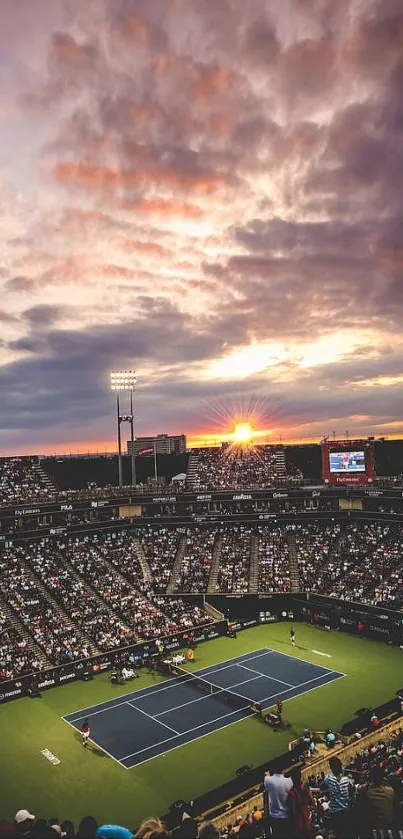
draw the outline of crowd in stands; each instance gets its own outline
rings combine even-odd
[[[251,546],[251,528],[241,524],[235,524],[222,532],[222,542],[220,563],[216,587],[216,592],[241,594],[247,593],[249,589]]]
[[[22,635],[15,626],[12,625],[7,615],[0,606],[0,682],[27,674],[34,670],[38,671],[42,669],[43,665]]]
[[[156,595],[150,592],[150,597],[157,606],[167,615],[170,620],[167,628],[160,627],[160,635],[167,634],[182,630],[190,629],[196,626],[201,626],[211,622],[211,618],[198,606],[187,603],[181,597],[172,597],[166,598]]]
[[[338,757],[330,758],[330,773],[318,775],[311,775],[304,786],[308,793],[309,817],[316,830],[322,833],[332,829],[336,837],[360,836],[364,837],[375,836],[374,831],[378,831],[378,836],[387,836],[389,831],[403,829],[403,729],[362,750],[343,765]]]
[[[188,527],[185,538],[184,554],[181,566],[179,579],[176,587],[178,591],[189,592],[205,592],[207,589],[213,557],[214,544],[219,532],[216,528],[203,528],[196,525],[193,529]]]
[[[153,590],[156,592],[165,592],[169,581],[181,538],[183,535],[183,528],[168,528],[164,526],[160,526],[149,525],[149,526],[136,529],[136,537],[143,551],[151,571],[153,582]]]
[[[248,447],[244,446],[224,446],[220,448],[202,448],[193,450],[193,454],[196,464],[196,473],[191,479],[191,487],[196,491],[205,491],[229,489],[237,490],[255,490],[270,487],[285,485],[287,481],[283,448],[264,445]]]
[[[76,831],[73,822],[69,820],[61,821],[57,818],[39,818],[26,809],[19,809],[11,821],[0,820],[0,836],[6,839],[57,839],[61,837],[68,839],[170,839],[171,835],[159,818],[150,818],[143,821],[138,829],[125,827],[119,824],[98,824],[95,818],[91,816],[84,817],[80,822]],[[219,836],[205,835],[196,830],[194,839],[217,839]],[[190,835],[188,839],[193,839]]]
[[[32,501],[43,500],[47,501],[54,497],[56,491],[54,486],[40,468],[36,458],[16,457],[14,458],[0,458],[0,504],[5,504],[28,500]]]
[[[86,652],[86,648],[74,634],[71,628],[71,624],[66,615],[56,610],[47,598],[38,582],[25,563],[26,554],[22,548],[7,549],[0,556],[0,583],[1,593],[39,647],[44,652],[49,663],[60,664],[71,659],[82,658]],[[36,546],[36,556],[40,556],[43,550],[40,546]],[[46,570],[41,566],[41,575]]]
[[[32,566],[51,594],[62,608],[67,612],[73,623],[85,637],[84,649],[88,654],[90,639],[98,650],[106,650],[126,645],[132,640],[132,636],[123,625],[116,614],[112,611],[86,583],[79,575],[75,574],[71,566],[66,560],[66,545],[61,541],[56,544],[51,542],[40,545],[32,545],[27,560]],[[79,652],[69,658],[87,657]]]
[[[318,590],[324,593],[337,575],[338,564],[333,561],[333,551],[341,537],[342,525],[336,522],[310,522],[302,525],[298,524],[290,528],[295,535],[301,588],[309,591]]]
[[[330,596],[352,601],[398,609],[403,608],[403,529],[397,524],[370,522],[353,522],[346,524],[317,522],[302,525],[298,524],[294,528],[297,545],[301,585],[303,589],[320,592]]]
[[[187,605],[179,598],[163,598],[157,595],[160,590],[158,584],[154,592],[154,574],[151,579],[147,579],[141,569],[137,551],[138,547],[145,548],[137,536],[137,530],[135,534],[127,533],[114,534],[114,538],[110,539],[103,537],[103,551],[108,550],[108,560],[115,568],[142,596],[141,607],[138,611],[137,625],[142,639],[147,640],[151,638],[165,635],[199,625],[206,622],[205,614],[196,607]],[[163,567],[163,555],[161,559],[160,572]],[[160,545],[165,544],[162,539]],[[156,564],[157,553],[154,558]]]
[[[207,621],[205,613],[177,595],[206,592],[209,583],[214,555],[218,560],[216,592],[240,594],[250,591],[252,560],[257,570],[257,591],[270,593],[290,591],[290,562],[286,531],[291,530],[295,538],[301,588],[340,599],[403,609],[403,531],[398,524],[371,522],[318,522],[292,525],[258,525],[254,527],[237,524],[172,528],[157,525],[113,534],[95,533],[81,539],[45,540],[5,549],[0,554],[0,594],[20,623],[11,626],[4,611],[0,619],[0,665],[3,679],[47,664],[62,664],[94,654],[200,625]],[[164,596],[178,550],[183,551],[174,598]],[[141,552],[148,563],[148,575],[141,562]]]
[[[0,554],[0,594],[10,606],[21,625],[21,638],[4,611],[0,611],[0,678],[11,678],[22,673],[89,657],[99,651],[110,650],[206,624],[211,620],[198,606],[179,597],[162,597],[149,580],[145,579],[137,554],[138,543],[131,533],[93,534],[82,539],[40,541],[3,550]],[[37,643],[36,652],[31,650],[33,640]],[[24,626],[28,635],[22,638]]]
[[[257,531],[259,574],[259,591],[268,593],[277,592],[285,593],[290,591],[291,586],[290,577],[288,547],[285,528],[275,526],[271,528],[263,526],[259,526]]]

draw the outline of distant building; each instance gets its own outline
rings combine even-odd
[[[155,450],[157,454],[182,454],[186,453],[186,435],[176,435],[160,434],[154,437],[138,437],[134,442],[134,451],[135,455],[141,454],[145,454],[153,455]],[[132,444],[130,440],[127,443],[127,454],[131,455]]]

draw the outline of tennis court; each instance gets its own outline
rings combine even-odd
[[[251,716],[250,703],[257,702],[267,709],[280,696],[286,701],[343,677],[345,674],[303,661],[267,648],[263,648],[194,672],[195,680],[188,674],[168,679],[155,685],[75,712],[62,718],[79,732],[84,718],[90,717],[91,741],[126,769],[131,768]]]

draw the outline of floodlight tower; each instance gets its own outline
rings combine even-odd
[[[131,479],[133,487],[136,482],[135,462],[134,441],[134,425],[133,402],[133,395],[134,387],[137,382],[137,377],[135,371],[131,370],[129,371],[112,371],[110,374],[111,390],[116,391],[117,399],[117,428],[118,450],[118,476],[119,486],[123,485],[122,453],[121,432],[121,422],[129,422],[131,430]],[[120,391],[130,391],[130,414],[122,415],[120,412]]]

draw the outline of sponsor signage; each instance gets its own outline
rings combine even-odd
[[[197,501],[210,501],[212,500],[212,496],[210,495],[197,495],[196,498]]]
[[[53,765],[59,765],[61,760],[57,758],[48,748],[41,750],[41,754],[47,758],[52,764]]]
[[[82,678],[82,674],[84,670],[90,669],[94,675],[100,672],[105,672],[120,661],[122,653],[131,653],[140,658],[146,659],[155,646],[153,642],[147,642],[142,644],[132,645],[124,650],[115,650],[111,656],[98,656],[85,661],[69,664],[69,672],[64,672],[64,668],[55,668],[40,674],[38,684],[39,690],[46,690],[73,680]],[[215,623],[199,632],[197,628],[185,630],[163,639],[167,651],[174,651],[186,645],[182,637],[190,632],[194,635],[197,643],[216,638],[225,635],[227,626],[226,620]],[[27,694],[28,686],[33,674],[29,674],[23,685],[22,681],[10,680],[0,685],[0,704]]]
[[[27,515],[40,514],[41,512],[41,508],[39,507],[34,507],[32,508],[23,508],[15,510],[14,513],[17,516],[23,515]]]
[[[66,682],[76,678],[76,674],[75,672],[71,672],[69,673],[60,675],[59,678],[60,683]]]
[[[0,702],[2,702],[6,701],[10,699],[14,699],[22,695],[22,688],[15,688],[13,689],[4,691],[3,693],[0,693]]]
[[[48,678],[40,682],[38,682],[38,688],[41,689],[50,687],[55,686],[56,682],[55,678]]]
[[[247,494],[241,493],[243,494],[236,494],[232,496],[232,500],[252,500],[253,497],[252,494]]]
[[[161,503],[172,502],[176,502],[177,499],[176,496],[160,496],[158,497],[153,497],[152,500],[153,503]]]

